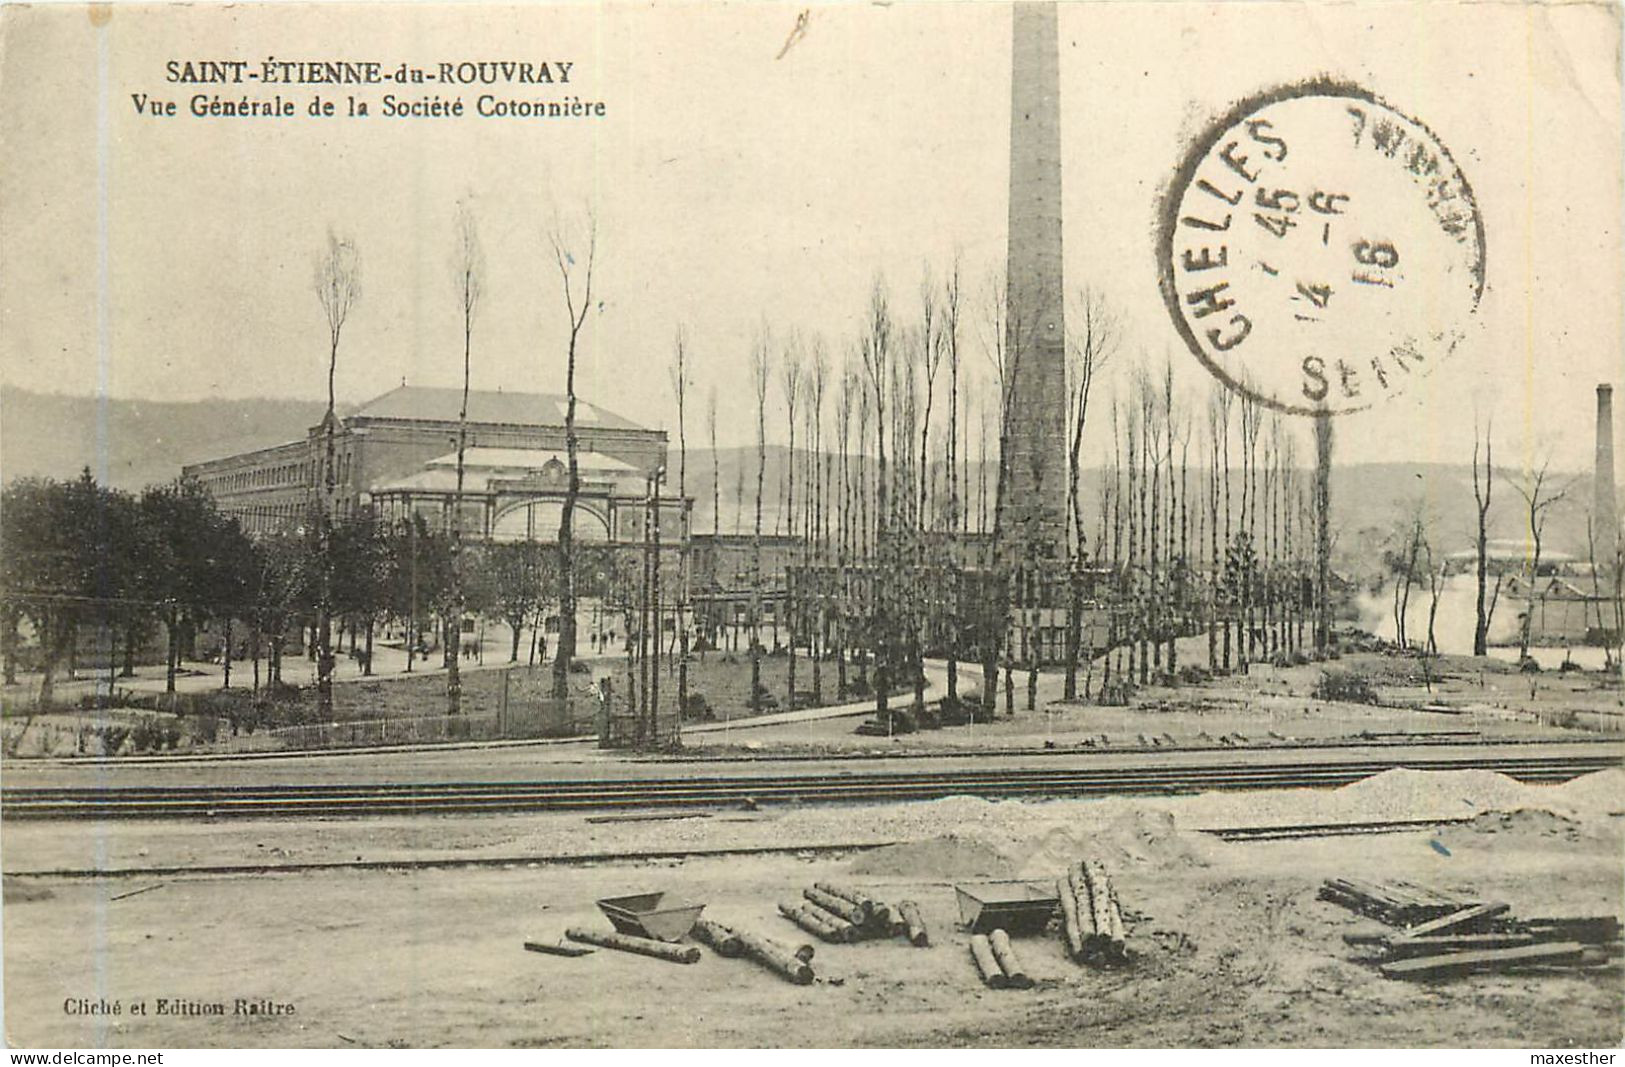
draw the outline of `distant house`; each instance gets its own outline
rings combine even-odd
[[[1533,544],[1525,539],[1492,539],[1486,542],[1486,570],[1492,575],[1520,575],[1526,573],[1533,556]],[[1576,556],[1543,547],[1537,576],[1553,576],[1571,569],[1578,561]],[[1476,571],[1478,554],[1475,546],[1448,554],[1444,567],[1448,575]]]
[[[1503,578],[1501,597],[1516,609],[1516,623],[1507,639],[1519,640],[1525,614],[1532,610],[1531,641],[1535,645],[1552,646],[1617,644],[1619,639],[1615,603],[1612,598],[1593,589],[1588,576],[1540,576],[1531,581],[1521,574]]]

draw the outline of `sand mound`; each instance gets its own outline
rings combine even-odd
[[[1591,773],[1554,786],[1538,787],[1540,794],[1555,805],[1586,813],[1606,814],[1625,811],[1625,769],[1612,768]]]
[[[1029,841],[1027,859],[1022,868],[1022,877],[1058,876],[1079,859],[1098,859],[1110,869],[1143,865],[1162,867],[1203,867],[1210,863],[1209,850],[1215,845],[1195,834],[1188,834],[1178,829],[1172,814],[1164,811],[1130,811],[1122,814],[1097,831],[1058,826]]]
[[[930,839],[884,846],[856,858],[849,866],[851,873],[861,875],[951,878],[970,877],[1010,877],[1015,866],[1011,859],[990,844],[951,833]]]
[[[1453,814],[1470,815],[1475,812],[1515,810],[1529,803],[1528,786],[1506,775],[1486,770],[1429,771],[1395,768],[1347,785],[1336,791],[1340,798],[1354,803],[1365,817],[1374,820],[1401,820],[1407,818]]]
[[[48,887],[13,877],[4,877],[0,882],[0,894],[3,894],[3,902],[8,905],[17,903],[50,899],[55,893]]]

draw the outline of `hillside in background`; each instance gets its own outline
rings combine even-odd
[[[0,473],[6,482],[24,476],[71,478],[86,466],[114,487],[133,490],[174,479],[185,464],[296,440],[321,419],[323,405],[307,401],[260,399],[179,402],[75,397],[0,387]],[[1334,466],[1332,492],[1337,556],[1373,560],[1390,533],[1420,501],[1425,502],[1436,551],[1447,552],[1471,547],[1475,516],[1470,466],[1443,464],[1356,464]],[[757,463],[754,447],[688,450],[687,490],[694,499],[694,531],[709,534],[714,528],[713,473],[720,488],[721,533],[749,533],[754,528]],[[1554,474],[1549,484],[1569,487],[1567,498],[1551,510],[1545,542],[1550,549],[1586,557],[1590,480],[1588,475]],[[763,480],[763,530],[783,530],[780,509],[789,450],[770,445]],[[1516,538],[1525,533],[1521,497],[1504,478],[1494,486],[1493,537]],[[1102,471],[1086,469],[1082,493],[1091,516],[1098,507]],[[674,445],[668,461],[670,488],[676,489],[678,456]],[[979,472],[973,467],[969,507],[976,509]],[[1201,471],[1190,471],[1193,495],[1200,493]],[[798,499],[806,487],[798,482]]]
[[[101,480],[116,488],[135,490],[178,477],[182,465],[300,439],[322,416],[325,405],[307,401],[258,399],[187,402],[92,398],[38,393],[7,387],[0,389],[0,470],[6,482],[25,476],[72,478],[87,466]]]

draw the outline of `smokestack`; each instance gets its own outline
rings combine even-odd
[[[1616,500],[1613,449],[1612,386],[1600,383],[1597,388],[1596,442],[1592,515],[1595,561],[1611,583],[1618,547],[1618,516]]]

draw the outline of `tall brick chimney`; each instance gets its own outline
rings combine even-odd
[[[1008,481],[1000,507],[1000,527],[1010,558],[1020,563],[1054,560],[1065,550],[1066,394],[1057,5],[1053,2],[1019,2],[1013,5],[1011,111],[1007,265],[1005,409],[1009,414],[1005,468]]]
[[[1592,512],[1593,546],[1596,564],[1608,579],[1612,578],[1619,537],[1613,452],[1612,386],[1600,383],[1597,387],[1596,444]]]

